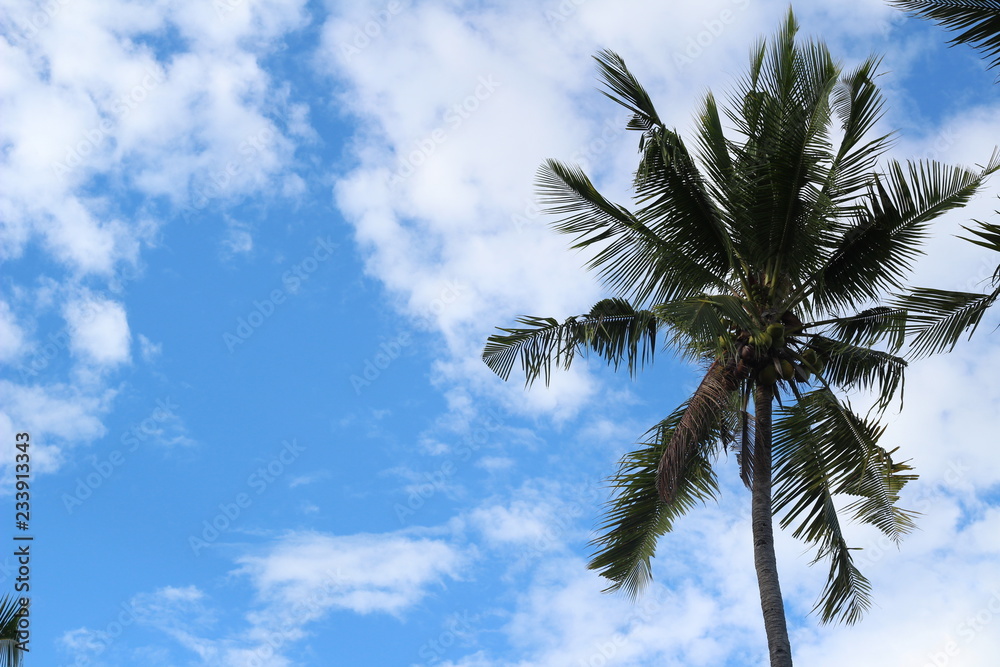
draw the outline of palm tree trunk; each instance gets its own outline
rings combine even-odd
[[[779,583],[774,547],[772,517],[772,462],[771,458],[772,440],[772,404],[774,395],[772,386],[764,385],[756,388],[754,397],[755,411],[755,429],[752,491],[752,528],[754,548],[754,557],[764,621],[768,643],[771,667],[791,667],[792,661],[783,603]]]

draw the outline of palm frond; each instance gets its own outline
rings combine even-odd
[[[994,153],[989,163],[978,172],[959,167],[950,167],[934,161],[909,163],[906,171],[897,161],[890,162],[883,177],[875,177],[863,209],[858,210],[854,223],[845,229],[842,238],[819,274],[814,296],[820,306],[841,308],[870,299],[877,300],[885,291],[901,289],[901,279],[909,272],[913,260],[922,253],[920,246],[926,235],[928,224],[943,213],[965,205],[980,187],[986,177],[1000,168],[1000,154]]]
[[[635,176],[636,203],[642,206],[637,215],[646,225],[655,230],[658,236],[671,243],[716,275],[727,275],[733,260],[728,231],[698,167],[683,141],[674,131],[663,128],[655,128],[646,134],[642,157]]]
[[[697,452],[699,443],[703,443],[710,434],[721,432],[722,439],[727,440],[733,438],[729,428],[720,429],[720,424],[725,423],[722,417],[728,410],[731,398],[738,384],[735,359],[712,361],[697,389],[684,408],[683,413],[664,450],[659,463],[656,481],[656,487],[662,500],[668,504],[675,501],[678,491],[684,484],[683,476],[688,469],[689,461]]]
[[[966,334],[971,338],[987,311],[1000,297],[1000,288],[985,294],[952,291],[929,288],[914,288],[897,299],[896,304],[909,312],[909,332],[913,337],[911,341],[911,352],[917,357],[951,351],[959,340]]]
[[[970,242],[993,251],[1000,252],[1000,224],[988,223],[977,221],[979,225],[979,229],[975,229],[963,226],[964,229],[979,238],[975,238],[959,237]]]
[[[0,667],[20,667],[23,663],[24,651],[18,646],[18,623],[22,609],[18,598],[7,593],[0,601]]]
[[[668,330],[678,354],[696,359],[718,348],[717,337],[726,335],[731,326],[747,331],[757,329],[758,323],[748,309],[752,307],[744,298],[733,295],[710,295],[703,294],[683,299],[677,299],[653,306],[652,310],[661,320],[670,325]]]
[[[526,384],[530,385],[540,376],[549,384],[553,365],[569,368],[576,354],[593,351],[617,369],[623,361],[632,375],[652,360],[655,351],[658,320],[652,312],[634,309],[627,301],[620,299],[606,299],[597,303],[588,314],[567,318],[562,324],[553,318],[523,317],[517,320],[527,328],[497,328],[504,333],[489,337],[483,353],[483,361],[504,380],[508,379],[514,363],[519,359],[526,375]]]
[[[887,352],[853,344],[824,336],[816,335],[809,339],[808,346],[815,350],[828,363],[821,376],[828,385],[848,390],[857,389],[866,391],[873,390],[877,395],[877,404],[882,410],[891,402],[897,390],[902,390],[907,363],[903,358]]]
[[[726,138],[715,98],[710,92],[705,98],[697,127],[700,152],[708,175],[707,186],[716,201],[722,202],[729,201],[736,180],[729,142]]]
[[[836,318],[823,323],[829,325],[832,336],[848,344],[869,347],[881,342],[887,342],[890,350],[894,352],[900,350],[905,342],[909,313],[904,307],[876,306],[850,316]]]
[[[805,395],[795,404],[783,409],[775,425],[774,449],[776,470],[775,479],[774,512],[783,514],[779,522],[783,529],[795,525],[793,536],[817,547],[816,561],[829,558],[830,568],[827,584],[815,608],[824,622],[839,620],[855,624],[870,607],[870,584],[855,567],[843,533],[833,497],[842,493],[860,498],[845,509],[856,520],[874,525],[896,542],[913,528],[913,513],[896,507],[899,490],[915,476],[906,473],[910,466],[893,462],[891,455],[877,444],[884,428],[855,414],[825,387]]]
[[[539,170],[537,180],[539,198],[546,212],[564,217],[552,227],[560,232],[574,236],[574,248],[588,249],[593,245],[597,250],[587,267],[598,270],[603,281],[619,294],[627,294],[640,303],[653,293],[658,301],[691,295],[712,286],[718,288],[725,285],[724,274],[706,266],[686,246],[687,239],[663,234],[663,229],[655,228],[626,209],[605,199],[581,170],[554,160],[547,160]]]
[[[823,188],[836,206],[848,205],[858,195],[862,193],[871,181],[871,170],[875,167],[880,156],[888,149],[891,133],[865,140],[884,113],[884,99],[874,81],[880,59],[872,56],[842,78],[834,89],[832,99],[832,108],[839,120],[843,134],[837,153],[831,164],[829,178]]]
[[[759,271],[796,277],[822,259],[813,238],[822,227],[831,202],[821,186],[828,178],[828,165],[831,154],[829,128],[831,113],[830,96],[838,76],[838,70],[824,45],[812,42],[797,45],[794,38],[798,25],[790,14],[775,39],[758,45],[753,52],[750,72],[740,82],[726,115],[745,141],[741,144],[730,143],[728,147],[734,165],[724,201],[738,256]]]
[[[615,496],[607,503],[602,524],[597,528],[602,533],[590,543],[596,550],[588,566],[612,582],[605,592],[622,590],[632,599],[636,598],[651,580],[651,560],[655,555],[658,539],[672,529],[674,521],[700,502],[715,498],[718,491],[717,480],[709,460],[710,446],[697,447],[687,460],[671,503],[663,502],[657,490],[657,474],[661,459],[686,411],[686,404],[645,434],[649,441],[641,443],[641,447],[623,457],[618,472],[609,480]],[[709,431],[701,444],[709,443],[719,435]]]
[[[989,62],[988,68],[997,67],[1000,63],[1000,1],[996,0],[890,0],[891,4],[918,17],[933,20],[943,27],[959,33],[949,41],[952,45],[967,44],[979,51]]]
[[[646,91],[626,66],[624,60],[615,52],[608,50],[602,50],[594,57],[598,64],[598,76],[610,91],[600,91],[606,96],[636,114],[628,125],[629,129],[647,131],[655,127],[663,126]]]
[[[646,91],[628,69],[623,59],[612,51],[604,50],[596,55],[599,77],[608,89],[604,94],[634,113],[627,128],[642,131],[640,150],[642,157],[635,175],[636,202],[644,205],[637,217],[661,239],[696,261],[697,265],[717,276],[724,276],[731,263],[728,234],[696,164],[680,137],[662,123]],[[607,274],[611,274],[613,287],[639,301],[651,296],[654,301],[665,301],[672,292],[670,286],[645,283],[632,286],[627,278],[634,272],[627,270],[618,275],[618,262],[600,262]]]

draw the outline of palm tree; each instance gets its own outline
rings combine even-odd
[[[983,56],[990,59],[989,69],[996,67],[1000,64],[1000,1],[996,0],[890,0],[890,4],[915,16],[935,21],[945,28],[960,32],[950,40],[952,45],[969,44],[981,52]]]
[[[614,489],[590,565],[610,581],[609,588],[636,597],[649,581],[657,542],[690,507],[719,493],[713,462],[727,448],[735,449],[742,479],[750,489],[754,556],[771,665],[792,665],[773,542],[772,517],[829,562],[829,577],[815,609],[824,621],[856,622],[870,605],[870,585],[853,563],[833,499],[843,493],[856,499],[842,511],[898,540],[913,527],[913,514],[896,507],[899,491],[914,475],[878,443],[883,430],[877,419],[901,386],[906,362],[898,355],[906,328],[905,309],[879,304],[887,292],[899,290],[933,218],[966,203],[998,161],[977,172],[927,161],[904,166],[890,160],[873,172],[889,144],[889,135],[871,136],[884,104],[874,81],[879,59],[872,57],[844,75],[822,43],[796,44],[797,24],[791,11],[774,38],[753,46],[749,71],[722,113],[710,93],[697,116],[696,154],[660,119],[647,93],[616,54],[604,50],[595,57],[607,95],[633,113],[627,127],[640,133],[640,161],[634,177],[635,211],[605,199],[580,169],[549,159],[538,172],[539,195],[547,211],[560,217],[554,229],[575,236],[574,248],[592,251],[590,264],[616,296],[600,301],[586,314],[566,319],[523,317],[488,340],[482,358],[504,380],[519,360],[529,385],[541,376],[548,383],[553,365],[568,367],[578,354],[593,353],[633,374],[652,361],[659,341],[680,355],[704,365],[704,376],[692,397],[647,433],[639,449],[625,456],[611,482]],[[878,397],[874,414],[859,415],[835,390],[868,390]]]
[[[23,663],[23,652],[18,642],[18,623],[22,609],[19,600],[6,594],[0,601],[0,667],[20,667]]]

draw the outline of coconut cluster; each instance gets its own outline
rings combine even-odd
[[[803,325],[792,313],[786,313],[780,322],[771,323],[761,330],[753,332],[742,330],[730,336],[719,337],[723,347],[734,350],[736,361],[736,374],[740,380],[754,376],[759,384],[772,385],[779,381],[807,383],[814,375],[823,372],[827,361],[813,349],[808,348],[798,354],[787,344]]]

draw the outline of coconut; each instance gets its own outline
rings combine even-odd
[[[762,367],[758,373],[758,382],[762,384],[769,385],[773,384],[777,381],[778,373],[773,363],[769,363]]]
[[[773,323],[768,326],[765,333],[772,338],[772,345],[775,349],[779,349],[784,346],[784,338],[785,328],[783,324],[779,323]]]
[[[782,359],[780,362],[781,370],[781,375],[782,379],[787,380],[791,380],[795,375],[795,367],[790,361]]]
[[[754,336],[751,340],[755,346],[762,350],[766,350],[770,349],[773,343],[772,337],[767,332],[761,332]]]

